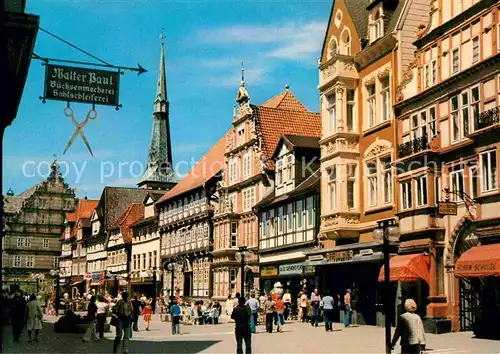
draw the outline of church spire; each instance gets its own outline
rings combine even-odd
[[[173,165],[170,135],[169,112],[169,105],[166,88],[166,77],[164,47],[163,41],[165,37],[162,32],[160,36],[161,43],[160,64],[157,83],[156,96],[154,103],[153,122],[146,169],[144,173],[137,184],[139,188],[169,190],[177,183],[177,179],[173,170]]]
[[[164,50],[164,39],[167,37],[163,36],[163,30],[160,36],[161,43],[160,64],[158,76],[156,96],[154,104],[155,104],[154,112],[167,112],[168,99],[167,95],[166,82],[165,57]]]

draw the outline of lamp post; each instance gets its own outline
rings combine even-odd
[[[241,284],[240,293],[243,298],[245,293],[245,291],[244,293],[245,287],[245,262],[246,258],[250,255],[250,251],[248,251],[248,247],[246,246],[240,246],[238,252],[236,252],[235,256],[236,260],[240,262],[240,270]]]
[[[384,271],[384,281],[383,285],[384,291],[384,299],[385,329],[385,345],[387,354],[391,354],[391,320],[390,316],[391,312],[391,300],[390,291],[391,287],[390,280],[390,242],[397,241],[400,235],[400,231],[394,219],[379,220],[377,228],[373,230],[373,238],[379,241],[383,241]]]
[[[60,315],[59,314],[60,298],[60,269],[58,268],[54,269],[53,268],[50,272],[51,276],[55,276],[56,278],[56,291],[55,308],[56,316]]]
[[[157,289],[157,274],[161,274],[161,271],[156,268],[157,267],[152,267],[148,272],[150,276],[152,276],[153,287],[152,296],[152,310],[154,314],[155,312],[156,305]]]
[[[174,261],[173,261],[167,265],[167,269],[171,272],[171,278],[170,297],[170,306],[172,306],[173,305],[175,301],[174,286],[174,281],[175,271],[181,269],[182,265],[179,260],[179,264]]]

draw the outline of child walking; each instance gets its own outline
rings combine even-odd
[[[146,304],[142,311],[143,320],[144,320],[146,326],[145,330],[148,331],[149,331],[150,321],[151,323],[152,311],[151,300],[148,300]]]
[[[172,333],[173,335],[178,334],[180,334],[180,322],[181,310],[180,306],[176,303],[174,303],[171,307],[170,309],[172,325]]]

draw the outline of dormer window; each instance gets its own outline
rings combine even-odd
[[[292,155],[288,155],[286,158],[286,181],[289,182],[293,179],[293,157]]]
[[[282,184],[283,182],[283,162],[282,160],[278,160],[276,163],[276,183],[278,186]]]
[[[381,14],[381,8],[380,8],[376,10],[375,11],[372,16],[371,29],[371,35],[370,42],[373,42],[380,38],[384,35],[384,26],[383,17]]]

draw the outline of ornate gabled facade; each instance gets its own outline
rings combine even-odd
[[[380,219],[394,218],[397,208],[393,182],[394,172],[392,164],[396,157],[394,113],[392,107],[396,100],[396,89],[403,79],[400,68],[410,64],[415,50],[411,40],[419,25],[428,23],[429,0],[336,0],[333,4],[319,63],[319,86],[322,124],[321,149],[321,218],[320,237],[325,249],[311,254],[310,264],[315,265],[321,288],[340,293],[349,287],[359,299],[356,315],[359,323],[376,324],[377,304],[380,298],[377,276],[382,264],[381,244],[373,241],[372,232]],[[333,241],[333,248],[328,244]]]
[[[146,169],[143,175],[140,179],[137,185],[141,188],[164,190],[169,190],[177,183],[177,179],[173,170],[172,149],[170,135],[169,108],[169,103],[167,95],[164,47],[163,41],[161,45],[160,64],[157,85],[156,97],[154,102],[153,123],[151,138]]]
[[[489,262],[487,247],[500,242],[499,195],[499,166],[500,88],[500,7],[497,0],[470,1],[447,1],[433,0],[431,4],[429,25],[422,27],[417,35],[414,64],[407,68],[404,81],[400,84],[401,100],[395,107],[398,120],[397,129],[397,191],[400,202],[398,210],[401,232],[401,241],[409,246],[419,244],[421,249],[430,253],[430,274],[429,295],[430,303],[427,307],[427,316],[452,321],[453,330],[474,330],[479,337],[491,331],[499,331],[492,325],[498,305],[486,295],[499,291],[478,263]],[[465,271],[460,259],[470,249],[480,257],[469,262],[468,267],[479,270],[475,273]],[[439,208],[439,202],[456,202],[457,215],[449,215]]]
[[[306,137],[294,135],[284,135],[278,144],[273,157],[275,164],[275,180],[274,189],[259,202],[255,205],[254,210],[259,218],[259,264],[261,272],[259,291],[268,293],[273,289],[275,282],[279,280],[292,295],[292,301],[296,300],[295,296],[300,292],[304,283],[315,283],[314,267],[305,267],[306,252],[314,250],[318,245],[318,237],[320,221],[320,160],[319,137]]]
[[[165,270],[163,280],[165,295],[172,295],[171,282],[174,275],[174,295],[190,298],[203,298],[209,300],[212,295],[211,278],[211,270],[213,243],[213,224],[212,219],[217,199],[215,195],[217,183],[221,180],[221,172],[223,168],[226,137],[224,136],[201,158],[193,168],[173,189],[168,192],[155,204],[159,215],[159,226],[161,234],[161,253],[162,269]],[[179,263],[182,267],[174,268],[174,274],[168,270],[168,264]]]
[[[36,281],[35,274],[43,274],[45,280],[38,280],[44,282],[47,292],[51,286],[49,271],[57,267],[61,248],[59,240],[63,231],[65,213],[74,210],[76,201],[74,191],[70,189],[61,176],[57,162],[53,162],[49,177],[45,180],[26,191],[16,196],[11,192],[4,196],[4,220],[5,236],[1,238],[3,243],[2,264],[2,279],[4,285],[19,285],[22,291],[36,292]]]
[[[258,244],[258,219],[251,208],[274,188],[274,163],[272,156],[282,134],[291,134],[318,137],[322,128],[319,115],[309,111],[299,102],[288,88],[282,93],[261,105],[250,104],[250,99],[243,79],[237,95],[237,105],[232,122],[232,128],[227,135],[224,159],[224,176],[217,189],[220,198],[213,217],[214,228],[214,244],[212,270],[213,299],[223,300],[241,290],[240,262],[235,257],[239,247],[246,246],[252,252],[246,257],[245,284],[246,291],[259,285],[259,273],[257,252]]]

